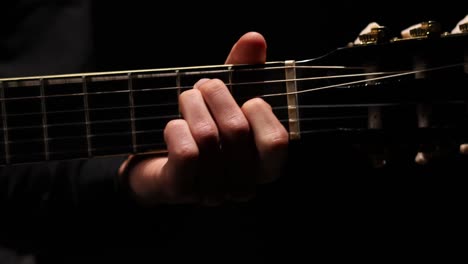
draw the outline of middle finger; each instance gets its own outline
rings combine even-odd
[[[228,192],[231,199],[238,200],[244,200],[252,197],[255,185],[255,178],[257,171],[256,163],[257,157],[249,124],[243,112],[233,97],[224,83],[218,79],[212,79],[196,86],[201,93],[216,123],[219,130],[222,150],[228,177]]]

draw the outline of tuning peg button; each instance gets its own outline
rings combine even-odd
[[[428,22],[423,22],[419,24],[419,26],[414,28],[410,30],[410,36],[414,38],[427,37],[436,37],[441,35],[442,33],[442,29],[441,24],[435,21],[426,21]]]
[[[389,41],[390,40],[387,27],[381,26],[376,26],[378,27],[373,27],[370,32],[359,35],[359,39],[362,45],[363,44],[371,44],[384,43]]]

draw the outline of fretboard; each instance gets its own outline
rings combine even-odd
[[[295,69],[293,60],[256,66],[243,66],[221,65],[217,66],[96,73],[18,78],[0,79],[0,114],[0,164],[8,164],[69,159],[159,151],[165,151],[163,132],[168,121],[177,118],[182,118],[178,106],[178,96],[184,91],[192,88],[195,82],[202,78],[218,78],[224,81],[240,105],[248,99],[266,94],[285,93],[290,92],[290,95],[275,96],[264,98],[272,105],[277,116],[288,130],[292,139],[299,137],[299,130],[296,93]]]

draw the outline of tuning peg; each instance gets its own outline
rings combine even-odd
[[[458,22],[451,32],[453,34],[464,33],[468,33],[468,15],[466,16]]]
[[[426,21],[428,22],[424,22],[417,24],[411,26],[402,31],[401,32],[402,37],[405,38],[413,38],[432,37],[436,37],[441,35],[442,33],[442,29],[441,24],[435,21]]]
[[[375,44],[388,42],[390,39],[388,35],[388,30],[386,27],[382,26],[377,26],[379,27],[373,27],[369,33],[362,34],[358,37],[362,44]]]
[[[426,22],[422,22],[419,27],[414,28],[410,30],[410,35],[413,37],[431,37],[440,36],[442,32],[440,23],[439,23],[435,21],[428,21]]]
[[[372,44],[377,43],[381,43],[389,41],[388,30],[385,26],[381,26],[376,22],[371,22],[360,32],[358,36],[352,44],[355,45]]]

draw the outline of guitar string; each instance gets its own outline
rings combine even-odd
[[[224,73],[228,73],[257,72],[275,70],[284,70],[293,68],[300,69],[325,69],[348,70],[352,69],[359,70],[367,69],[366,67],[360,66],[326,65],[298,65],[298,63],[303,63],[309,61],[307,60],[298,62],[294,65],[284,65],[286,61],[278,62],[274,62],[258,65],[260,67],[254,67],[257,65],[219,65],[203,67],[194,67],[163,69],[154,69],[127,71],[109,72],[87,73],[41,76],[10,78],[0,78],[0,82],[12,82],[12,85],[17,87],[24,86],[30,86],[37,85],[42,80],[48,80],[52,84],[57,84],[78,83],[82,82],[83,78],[89,78],[96,81],[119,80],[126,80],[129,75],[144,78],[152,77],[150,78],[176,77],[183,76],[204,75]],[[206,68],[224,68],[220,70],[206,70]],[[273,64],[281,64],[281,66],[269,66]]]

